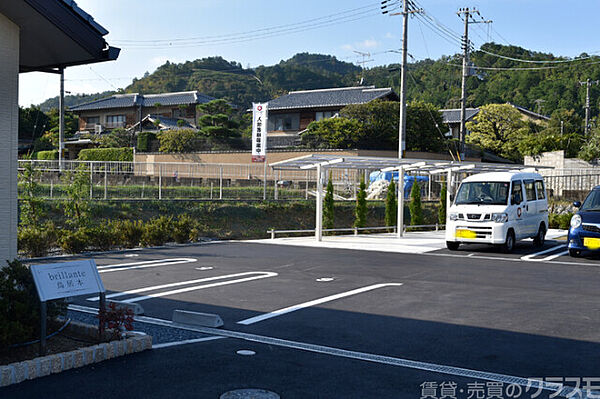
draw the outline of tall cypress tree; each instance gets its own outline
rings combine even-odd
[[[397,222],[397,207],[396,190],[396,186],[393,179],[390,184],[389,183],[385,204],[385,226],[396,226]]]
[[[442,186],[440,194],[440,200],[438,206],[438,223],[441,224],[445,224],[446,222],[446,206],[447,188],[445,183],[442,183]]]
[[[334,228],[334,199],[332,179],[331,172],[330,172],[327,186],[326,190],[326,194],[324,198],[323,215],[323,228],[330,229]]]
[[[361,178],[361,181],[357,195],[355,214],[355,227],[366,227],[367,212],[366,191],[366,185],[363,178]]]
[[[415,177],[411,191],[411,201],[409,206],[411,218],[411,225],[423,225],[424,221],[421,200],[421,192],[420,187],[417,181],[416,175]]]

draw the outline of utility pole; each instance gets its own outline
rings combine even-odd
[[[462,40],[463,57],[462,70],[461,102],[461,113],[460,136],[460,160],[464,160],[466,153],[465,145],[466,133],[466,80],[469,75],[469,54],[471,45],[468,36],[468,30],[469,24],[476,23],[491,23],[491,20],[484,20],[476,8],[470,8],[460,8],[457,14],[459,17],[464,18],[464,34]],[[481,19],[476,21],[473,17],[476,13]]]
[[[59,68],[60,76],[60,84],[59,107],[59,152],[58,156],[59,162],[59,170],[62,171],[63,167],[63,156],[64,138],[65,118],[64,89],[64,68]]]
[[[585,113],[585,117],[584,136],[588,136],[589,132],[590,122],[590,88],[592,84],[598,85],[600,82],[599,80],[593,81],[592,82],[589,78],[584,82],[579,81],[581,82],[578,83],[582,86],[586,85],[586,92]]]
[[[372,59],[366,59],[371,56],[371,54],[367,52],[368,53],[357,51],[358,50],[353,50],[353,52],[363,57],[363,61],[358,61],[357,63],[361,65],[361,79],[359,85],[362,85],[364,81],[364,73],[365,65],[369,62],[375,61]]]
[[[403,0],[402,12],[395,13],[391,13],[390,16],[403,15],[403,28],[402,51],[401,76],[400,89],[400,103],[399,126],[399,146],[398,155],[399,159],[403,159],[403,152],[405,148],[406,132],[406,84],[407,62],[407,47],[408,25],[408,16],[415,13],[422,13],[423,9],[409,9],[408,0]],[[391,10],[387,10],[389,0],[383,0],[381,9],[383,14],[387,14]]]

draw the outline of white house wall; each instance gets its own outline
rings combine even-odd
[[[16,258],[17,254],[17,150],[18,128],[18,84],[19,62],[19,27],[0,13],[0,144],[0,256],[0,267],[4,265],[4,261]]]

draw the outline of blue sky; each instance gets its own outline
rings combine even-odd
[[[146,71],[151,72],[166,61],[178,62],[219,55],[228,60],[240,62],[244,66],[272,65],[299,52],[331,54],[345,61],[356,63],[362,59],[354,51],[372,53],[370,66],[399,62],[400,55],[389,51],[401,48],[401,17],[382,16],[378,11],[379,1],[365,0],[265,0],[259,1],[237,0],[78,0],[77,4],[89,13],[111,33],[105,37],[111,45],[123,48],[117,62],[67,68],[65,88],[72,93],[91,93],[125,87],[136,77],[141,77]],[[471,25],[471,39],[477,47],[489,40],[504,44],[510,43],[533,50],[574,57],[584,52],[592,53],[600,50],[598,19],[600,2],[595,0],[566,2],[554,0],[477,0],[468,2],[452,0],[415,0],[426,13],[460,36],[464,27],[456,12],[461,7],[477,7],[484,18],[494,20],[490,30],[485,24]],[[415,59],[434,58],[459,52],[459,44],[440,36],[418,18],[411,18],[409,25],[409,52]],[[20,85],[20,105],[36,104],[58,94],[58,79],[56,75],[36,73],[21,74]],[[240,34],[235,41],[229,35]],[[310,25],[300,25],[311,20]]]

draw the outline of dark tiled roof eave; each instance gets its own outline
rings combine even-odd
[[[373,87],[351,87],[349,88],[343,88],[312,90],[293,92],[275,99],[269,101],[269,110],[280,110],[303,109],[313,108],[342,107],[352,104],[364,104],[369,102],[395,93],[391,88],[387,88],[377,89]]]

